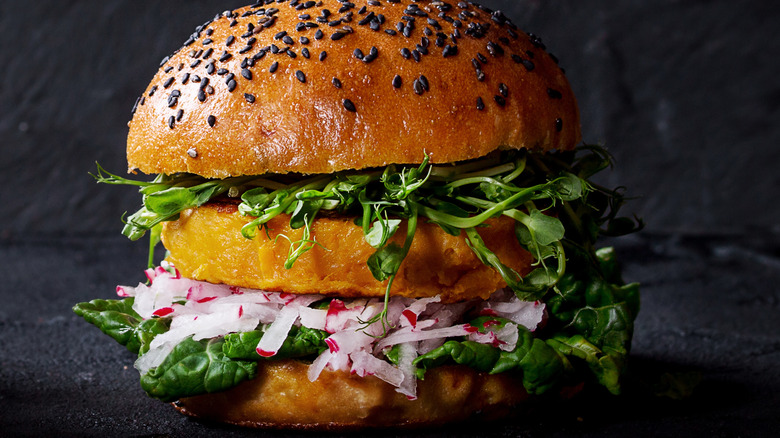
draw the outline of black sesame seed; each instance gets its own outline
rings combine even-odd
[[[411,51],[407,48],[402,48],[400,52],[402,56],[406,59],[409,59],[412,55],[411,56]]]
[[[271,43],[270,48],[271,53],[276,54],[278,54],[280,50],[279,47],[274,44],[272,44]]]
[[[315,39],[318,40],[322,39],[324,36],[323,32],[319,29],[315,32]]]
[[[212,43],[214,41],[210,38],[206,38],[208,39],[204,39],[202,43],[203,45],[207,45]]]
[[[420,44],[417,44],[415,49],[423,55],[428,55],[428,52],[427,48],[426,48]]]
[[[167,105],[168,103],[168,107],[174,107],[177,103],[178,99],[176,96],[172,95],[171,94],[168,98]]]
[[[530,72],[530,71],[534,70],[535,66],[535,65],[532,61],[523,59],[522,61],[522,65],[524,66],[526,70]]]
[[[201,89],[199,89],[197,95],[197,97],[200,102],[204,102],[206,99],[206,95],[205,90]]]
[[[245,68],[243,70],[242,68],[241,74],[245,79],[250,80],[252,79],[252,75],[251,71]]]
[[[481,82],[483,82],[485,79],[485,74],[480,68],[476,69],[477,80]]]
[[[227,74],[229,72],[228,70],[224,68],[221,68],[217,70],[216,73],[221,76]]]
[[[210,63],[206,65],[206,72],[210,75],[214,73],[215,71],[215,66],[213,62]]]
[[[395,30],[391,29],[385,29],[385,33],[386,33],[393,36],[397,35],[397,32]]]
[[[301,50],[301,54],[304,58],[309,59],[310,57],[310,53],[308,49],[306,48],[304,48]]]
[[[176,121],[181,121],[184,112],[183,109],[179,109],[176,116]]]
[[[548,88],[547,91],[548,96],[553,99],[561,99],[562,97],[562,93],[557,90],[550,88]]]
[[[425,92],[425,89],[419,78],[413,82],[413,89],[416,94],[421,95]]]
[[[196,68],[201,62],[201,60],[199,59],[197,59],[190,64],[190,68]]]
[[[485,106],[484,102],[481,97],[478,97],[477,100],[476,104],[476,108],[480,111],[484,110]]]
[[[285,50],[287,54],[290,58],[294,59],[298,56],[297,55],[294,51],[289,48],[288,48]]]
[[[392,81],[392,84],[394,88],[399,88],[401,87],[403,82],[401,76],[399,75],[395,75]]]
[[[473,58],[471,60],[472,66],[476,69],[482,68],[481,67],[481,65],[478,60],[477,60]]]
[[[495,95],[494,98],[495,102],[500,106],[502,107],[506,105],[506,101],[504,97],[499,95]]]
[[[171,115],[168,120],[168,125],[170,129],[174,129],[175,123],[175,116]]]
[[[561,118],[556,118],[555,123],[555,128],[557,132],[561,132],[563,127],[563,123]]]
[[[227,83],[228,91],[230,92],[234,91],[237,85],[236,81],[235,80],[231,80]]]
[[[305,83],[306,81],[306,77],[304,73],[300,70],[297,70],[295,73],[296,78],[302,83]]]
[[[353,53],[354,57],[360,60],[364,59],[364,55],[361,49],[357,48],[353,51]]]
[[[204,53],[202,57],[202,59],[207,59],[212,55],[214,50],[213,48],[208,48]]]
[[[334,77],[332,80],[332,84],[337,88],[339,89],[342,88],[342,84],[340,80]]]
[[[423,87],[425,91],[430,91],[430,87],[429,82],[426,76],[424,75],[419,76],[420,82]]]
[[[477,59],[484,64],[485,63],[489,62],[488,61],[486,57],[480,53],[477,53]]]
[[[244,96],[246,101],[250,103],[254,103],[255,101],[255,96],[251,94],[247,93],[245,93]]]
[[[291,46],[295,44],[294,40],[289,36],[285,36],[282,40],[284,43]]]
[[[271,73],[275,73],[277,70],[279,66],[279,64],[278,62],[274,62],[269,68],[269,72]]]
[[[310,40],[306,37],[305,36],[301,36],[299,40],[301,44],[309,44]]]
[[[356,112],[356,108],[354,103],[350,100],[348,99],[344,99],[343,101],[343,105],[346,110],[352,112]]]
[[[212,115],[209,115],[207,118],[207,122],[210,127],[214,127],[216,123],[216,117]]]
[[[166,89],[171,86],[174,81],[174,79],[172,76],[165,81],[163,85]]]
[[[447,57],[454,56],[458,53],[458,46],[448,45],[444,48],[443,53],[443,57]]]
[[[225,51],[224,50],[219,59],[220,62],[224,62],[232,58],[232,55],[229,53]]]
[[[157,85],[156,85],[151,88],[149,93],[148,94],[149,97],[152,97],[156,91],[158,87]]]
[[[420,62],[421,58],[421,55],[419,51],[415,49],[416,50],[412,50],[411,54],[414,59],[416,62]]]
[[[499,86],[499,93],[504,97],[508,97],[508,88],[506,84],[502,83],[500,83]]]
[[[336,41],[339,40],[345,36],[346,34],[342,32],[336,31],[338,32],[333,33],[330,38],[332,41]]]
[[[190,73],[184,73],[182,76],[181,80],[180,80],[182,84],[185,84],[189,81]]]
[[[499,45],[498,44],[491,41],[489,41],[486,46],[487,51],[488,51],[491,56],[495,57],[499,56],[504,53],[503,48]]]
[[[319,60],[322,61],[324,61],[327,57],[327,53],[326,51],[322,51],[319,56]]]
[[[173,66],[169,66],[164,69],[165,74],[166,73],[169,73],[172,69],[173,71]]]

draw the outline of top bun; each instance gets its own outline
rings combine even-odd
[[[260,1],[254,5],[223,13],[198,28],[176,53],[166,59],[136,106],[129,130],[127,151],[129,170],[150,173],[188,172],[214,178],[271,173],[321,173],[405,163],[420,163],[427,152],[435,164],[478,158],[498,149],[523,148],[542,150],[573,148],[580,140],[579,116],[575,98],[563,73],[537,36],[521,32],[500,12],[467,2],[376,0]]]

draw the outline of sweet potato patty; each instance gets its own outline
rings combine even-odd
[[[352,218],[336,216],[318,218],[311,229],[311,236],[319,243],[301,256],[289,270],[284,268],[291,242],[301,239],[303,229],[292,230],[289,226],[289,215],[280,215],[268,222],[268,235],[262,230],[253,240],[243,237],[239,229],[250,220],[241,215],[233,204],[213,202],[199,208],[183,211],[179,220],[164,223],[162,238],[164,245],[170,252],[168,259],[187,277],[210,282],[264,290],[302,294],[314,293],[344,297],[384,297],[386,282],[376,281],[365,263],[375,250],[364,239],[362,227],[355,225]],[[464,234],[453,236],[421,218],[409,253],[400,268],[392,287],[391,295],[420,298],[441,294],[442,302],[454,302],[477,298],[485,299],[497,289],[506,286],[498,272],[482,263],[467,245]],[[531,270],[532,256],[519,245],[514,233],[514,220],[501,217],[485,222],[488,226],[477,228],[487,246],[507,265],[524,275]],[[402,246],[406,230],[403,224],[391,240]]]

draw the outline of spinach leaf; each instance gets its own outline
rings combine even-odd
[[[97,299],[89,302],[76,304],[73,309],[74,313],[82,317],[88,322],[96,326],[132,352],[142,354],[149,350],[149,345],[155,336],[169,330],[170,318],[158,318],[143,320],[132,308],[134,298],[126,298],[121,300],[107,300]]]
[[[416,373],[418,378],[423,379],[426,370],[443,364],[450,360],[462,365],[466,365],[477,370],[485,372],[491,371],[500,355],[499,349],[486,344],[479,343],[472,341],[458,341],[452,340],[446,342],[441,346],[423,355],[418,356],[412,363],[417,367]]]
[[[329,347],[324,341],[328,336],[327,332],[320,330],[303,327],[293,326],[287,336],[282,345],[273,359],[291,358],[317,355]],[[263,360],[268,358],[260,356],[256,351],[257,345],[268,327],[264,325],[261,329],[248,332],[227,334],[224,338],[223,352],[231,359],[254,360]]]
[[[219,338],[196,341],[188,338],[177,345],[159,366],[151,369],[141,377],[141,386],[149,395],[166,402],[171,402],[184,397],[227,390],[246,380],[254,378],[256,374],[257,363],[248,361],[232,360],[223,353],[224,340]]]

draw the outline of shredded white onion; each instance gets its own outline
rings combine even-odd
[[[134,286],[117,286],[117,295],[135,297],[134,310],[145,319],[157,317],[171,317],[170,330],[155,337],[148,352],[137,359],[135,366],[142,374],[161,364],[174,347],[188,337],[198,340],[254,330],[261,324],[270,324],[257,346],[258,354],[271,357],[277,353],[293,325],[322,330],[330,334],[326,341],[329,348],[319,355],[309,367],[308,378],[314,382],[325,369],[350,371],[360,376],[373,375],[396,387],[397,391],[412,399],[416,398],[416,379],[412,363],[415,358],[440,346],[449,338],[462,337],[509,351],[515,348],[518,338],[517,325],[533,330],[544,320],[545,306],[540,302],[522,302],[510,291],[496,291],[488,301],[442,304],[438,296],[419,299],[392,297],[388,303],[386,327],[380,321],[366,327],[365,322],[380,314],[384,307],[383,299],[332,299],[326,308],[313,309],[308,306],[325,298],[321,295],[297,295],[234,287],[183,278],[171,264],[145,271],[151,284]],[[500,328],[491,328],[497,321],[487,321],[482,334],[476,328],[462,322],[464,315],[476,313],[482,315],[498,316],[513,321]],[[399,344],[399,359],[397,367],[385,359],[384,351]]]

